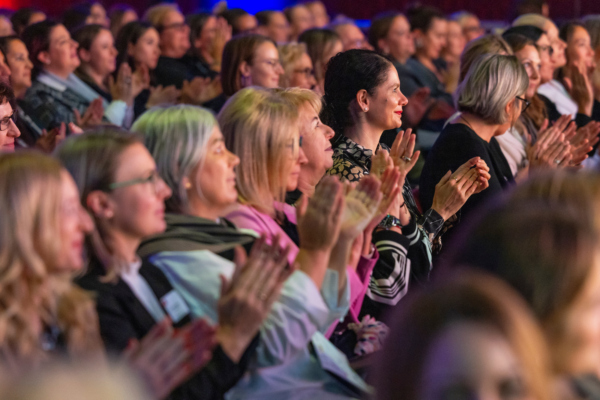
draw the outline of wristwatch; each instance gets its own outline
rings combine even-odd
[[[392,228],[393,227],[402,227],[402,225],[399,219],[389,214],[379,223],[378,227],[388,230]]]

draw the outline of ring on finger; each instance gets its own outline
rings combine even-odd
[[[562,161],[558,159],[555,159],[554,162],[555,163],[558,165],[561,164]]]
[[[259,291],[258,297],[261,301],[265,301],[266,300],[268,296],[266,292],[262,291],[260,293]]]
[[[453,177],[450,179],[452,179],[457,182],[459,179],[458,177]]]
[[[409,162],[413,159],[411,158],[406,156],[402,156],[401,159],[406,162]]]

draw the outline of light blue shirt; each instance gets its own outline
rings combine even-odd
[[[331,324],[345,316],[349,308],[350,292],[347,284],[342,296],[338,296],[338,273],[328,269],[320,291],[305,273],[297,271],[286,281],[279,300],[275,304],[260,330],[261,336],[259,344],[248,371],[238,384],[225,395],[228,400],[241,399],[344,399],[360,397],[360,391],[352,390],[340,382],[332,373],[346,381],[352,387],[367,391],[371,389],[352,371],[347,359],[323,334]],[[220,294],[220,274],[230,279],[234,270],[233,263],[209,251],[164,251],[150,257],[150,261],[163,271],[175,289],[181,294],[195,317],[205,317],[217,322],[217,304]]]

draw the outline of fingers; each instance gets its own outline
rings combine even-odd
[[[470,171],[473,166],[477,165],[477,162],[481,159],[478,157],[474,157],[459,167],[452,175],[451,179],[455,181],[459,181],[461,179]]]
[[[449,170],[442,178],[438,183],[436,186],[436,187],[444,185],[449,181],[452,174],[452,171]]]

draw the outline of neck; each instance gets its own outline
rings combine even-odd
[[[431,59],[421,52],[417,52],[415,56],[416,59],[427,68],[432,71],[436,72],[436,69],[432,59]]]
[[[161,50],[161,56],[178,59],[179,58],[183,57],[182,56],[177,50],[170,48],[164,48],[162,49]]]
[[[505,132],[500,132],[502,125],[498,124],[492,125],[487,122],[481,118],[473,114],[469,113],[462,113],[457,122],[461,122],[468,126],[482,139],[489,143],[492,137]]]
[[[196,202],[189,204],[189,215],[211,220],[216,221],[219,217],[227,214],[226,207],[218,207],[202,203],[203,202]]]
[[[384,130],[371,126],[364,118],[360,118],[360,120],[354,126],[346,128],[344,135],[355,142],[366,148],[375,151],[379,143],[380,138]]]
[[[106,76],[99,73],[88,65],[83,65],[82,64],[81,69],[96,85],[104,90],[108,89],[104,86],[104,80]]]
[[[28,87],[20,86],[13,86],[13,90],[16,98],[19,99],[24,99]]]
[[[123,260],[129,263],[136,261],[138,257],[136,252],[141,242],[141,238],[131,236],[123,232],[112,232],[110,236],[111,247],[110,249],[112,254],[123,258]]]
[[[318,183],[320,179],[317,179],[316,182],[311,182],[309,178],[304,176],[301,172],[298,182],[298,189],[304,195],[308,197],[308,198],[312,197],[315,191],[315,188]]]
[[[67,80],[69,76],[69,75],[74,72],[70,70],[68,71],[56,69],[49,65],[43,70],[46,72],[53,74],[62,79]]]
[[[404,56],[398,55],[400,56],[394,56],[394,59],[399,63],[403,65],[406,64],[406,63],[410,57],[411,56]]]

